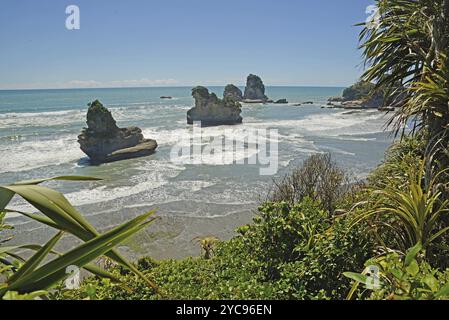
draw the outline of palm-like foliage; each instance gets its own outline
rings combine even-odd
[[[423,162],[418,171],[411,169],[407,172],[408,180],[406,185],[401,189],[396,186],[388,185],[378,189],[372,190],[372,195],[377,199],[374,203],[372,209],[359,216],[357,221],[367,220],[373,225],[378,225],[378,227],[387,227],[392,230],[396,240],[396,249],[400,249],[404,252],[418,243],[422,244],[422,248],[426,249],[436,240],[449,231],[449,227],[439,228],[439,223],[443,215],[449,213],[449,200],[443,200],[441,192],[436,182],[439,176],[445,172],[443,171],[433,177],[428,183],[424,184],[425,162]]]
[[[150,218],[152,212],[140,216],[103,234],[99,233],[67,200],[62,194],[54,190],[38,185],[49,180],[98,180],[90,177],[59,177],[50,179],[27,181],[4,186],[0,186],[0,212],[17,212],[31,219],[60,231],[44,245],[24,245],[12,247],[0,246],[0,257],[4,266],[3,271],[8,274],[6,282],[0,285],[0,298],[9,292],[15,292],[26,294],[49,288],[68,276],[65,269],[70,266],[75,266],[86,269],[98,276],[118,281],[113,275],[89,263],[100,256],[105,255],[121,265],[129,269],[142,278],[149,285],[155,289],[155,285],[139,272],[136,267],[121,256],[114,247],[145,227],[154,220]],[[83,240],[83,244],[64,254],[57,253],[53,249],[65,232]],[[38,210],[42,214],[20,212],[8,209],[7,205],[16,193]],[[15,252],[19,249],[28,249],[36,252],[27,261]],[[12,258],[23,262],[17,268],[8,258]],[[46,263],[50,254],[57,257]]]
[[[368,68],[363,77],[367,81],[373,81],[377,83],[377,87],[387,92],[387,98],[395,97],[396,101],[401,107],[400,111],[391,119],[390,124],[395,125],[397,132],[406,125],[409,120],[419,120],[419,126],[429,128],[431,134],[439,133],[449,127],[449,0],[377,0],[380,18],[377,24],[366,24],[360,35],[360,39],[366,64]]]
[[[197,237],[192,240],[195,241],[199,243],[201,247],[201,250],[205,259],[209,259],[211,258],[214,251],[214,247],[219,241],[218,237],[212,236],[208,236],[204,237]]]

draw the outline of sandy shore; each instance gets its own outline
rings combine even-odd
[[[164,210],[161,204],[159,209],[152,206],[140,206],[104,212],[87,216],[87,220],[100,232],[104,232],[145,212],[155,210],[157,219],[145,229],[119,246],[119,250],[130,259],[135,260],[144,256],[149,256],[157,260],[168,259],[180,259],[190,256],[198,256],[201,251],[198,242],[193,239],[197,237],[214,236],[221,240],[227,240],[236,235],[236,228],[250,223],[256,212],[257,203],[250,205],[221,205],[223,210],[223,216],[204,217],[190,216],[182,213],[171,214]],[[14,236],[8,244],[13,245],[28,243],[45,243],[56,233],[54,229],[18,215],[7,222],[15,226],[6,236]],[[66,252],[80,244],[80,240],[70,235],[65,235],[57,245],[56,249],[62,252]],[[82,207],[81,212],[89,212],[89,205]],[[189,214],[189,206],[184,208]]]
[[[132,259],[136,259],[143,256],[150,256],[155,259],[159,260],[164,259],[180,259],[191,256],[198,256],[200,253],[200,246],[193,238],[213,235],[221,240],[227,240],[236,235],[235,229],[251,222],[255,212],[250,212],[246,211],[232,214],[226,216],[210,218],[174,217],[165,216],[161,217],[145,230],[127,242],[125,246],[121,246],[120,249],[125,255]]]

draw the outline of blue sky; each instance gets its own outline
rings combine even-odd
[[[366,19],[365,10],[372,0],[123,0],[0,0],[0,89],[35,88],[188,85],[224,85],[228,83],[243,84],[247,75],[253,73],[260,75],[267,85],[345,86],[354,82],[361,74],[361,53],[357,49],[359,28],[353,25]],[[80,6],[81,29],[69,31],[65,27],[66,7],[72,4]]]

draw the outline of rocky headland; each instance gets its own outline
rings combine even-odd
[[[376,108],[383,111],[393,111],[395,107],[385,106],[384,99],[384,93],[380,90],[376,90],[376,86],[372,82],[360,81],[355,84],[345,89],[340,97],[332,97],[328,99],[328,107],[331,108],[357,109],[372,108]]]
[[[89,157],[92,163],[98,164],[151,155],[157,147],[157,141],[143,138],[141,129],[137,127],[119,128],[110,111],[97,100],[88,104],[87,121],[87,128],[84,128],[78,138],[81,150]]]
[[[201,126],[231,125],[240,124],[242,123],[241,110],[241,104],[233,98],[228,96],[221,99],[218,98],[215,93],[210,93],[208,89],[201,86],[199,86],[192,89],[192,95],[195,100],[195,106],[187,112],[187,123],[192,124],[195,122],[201,122]]]

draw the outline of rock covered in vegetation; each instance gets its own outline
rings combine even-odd
[[[87,114],[87,128],[84,128],[78,138],[81,150],[90,158],[93,163],[103,163],[145,156],[152,154],[157,147],[157,141],[149,139],[144,139],[141,129],[137,127],[119,128],[110,111],[97,100],[88,104],[89,108]]]
[[[236,101],[241,102],[243,99],[243,94],[241,90],[236,86],[232,84],[230,84],[225,87],[225,88],[223,96],[226,100],[226,98],[230,98]]]
[[[344,90],[342,96],[344,101],[348,101],[361,100],[367,98],[375,88],[375,84],[368,82],[364,81],[360,81],[355,84],[345,89]]]
[[[341,97],[332,97],[328,99],[329,103],[335,107],[341,107],[347,109],[374,108],[381,108],[384,104],[384,92],[375,89],[375,84],[370,82],[360,81],[355,84],[349,87],[344,90]]]
[[[199,86],[192,89],[192,95],[195,100],[195,106],[187,112],[187,123],[192,124],[195,122],[201,122],[201,126],[229,125],[240,124],[242,123],[241,110],[241,104],[231,98],[227,97],[220,99],[213,93],[209,93],[209,89]]]
[[[255,100],[263,102],[267,102],[269,99],[265,94],[265,87],[262,80],[259,76],[251,74],[247,77],[247,81],[244,96],[244,100],[249,100],[247,101]]]

